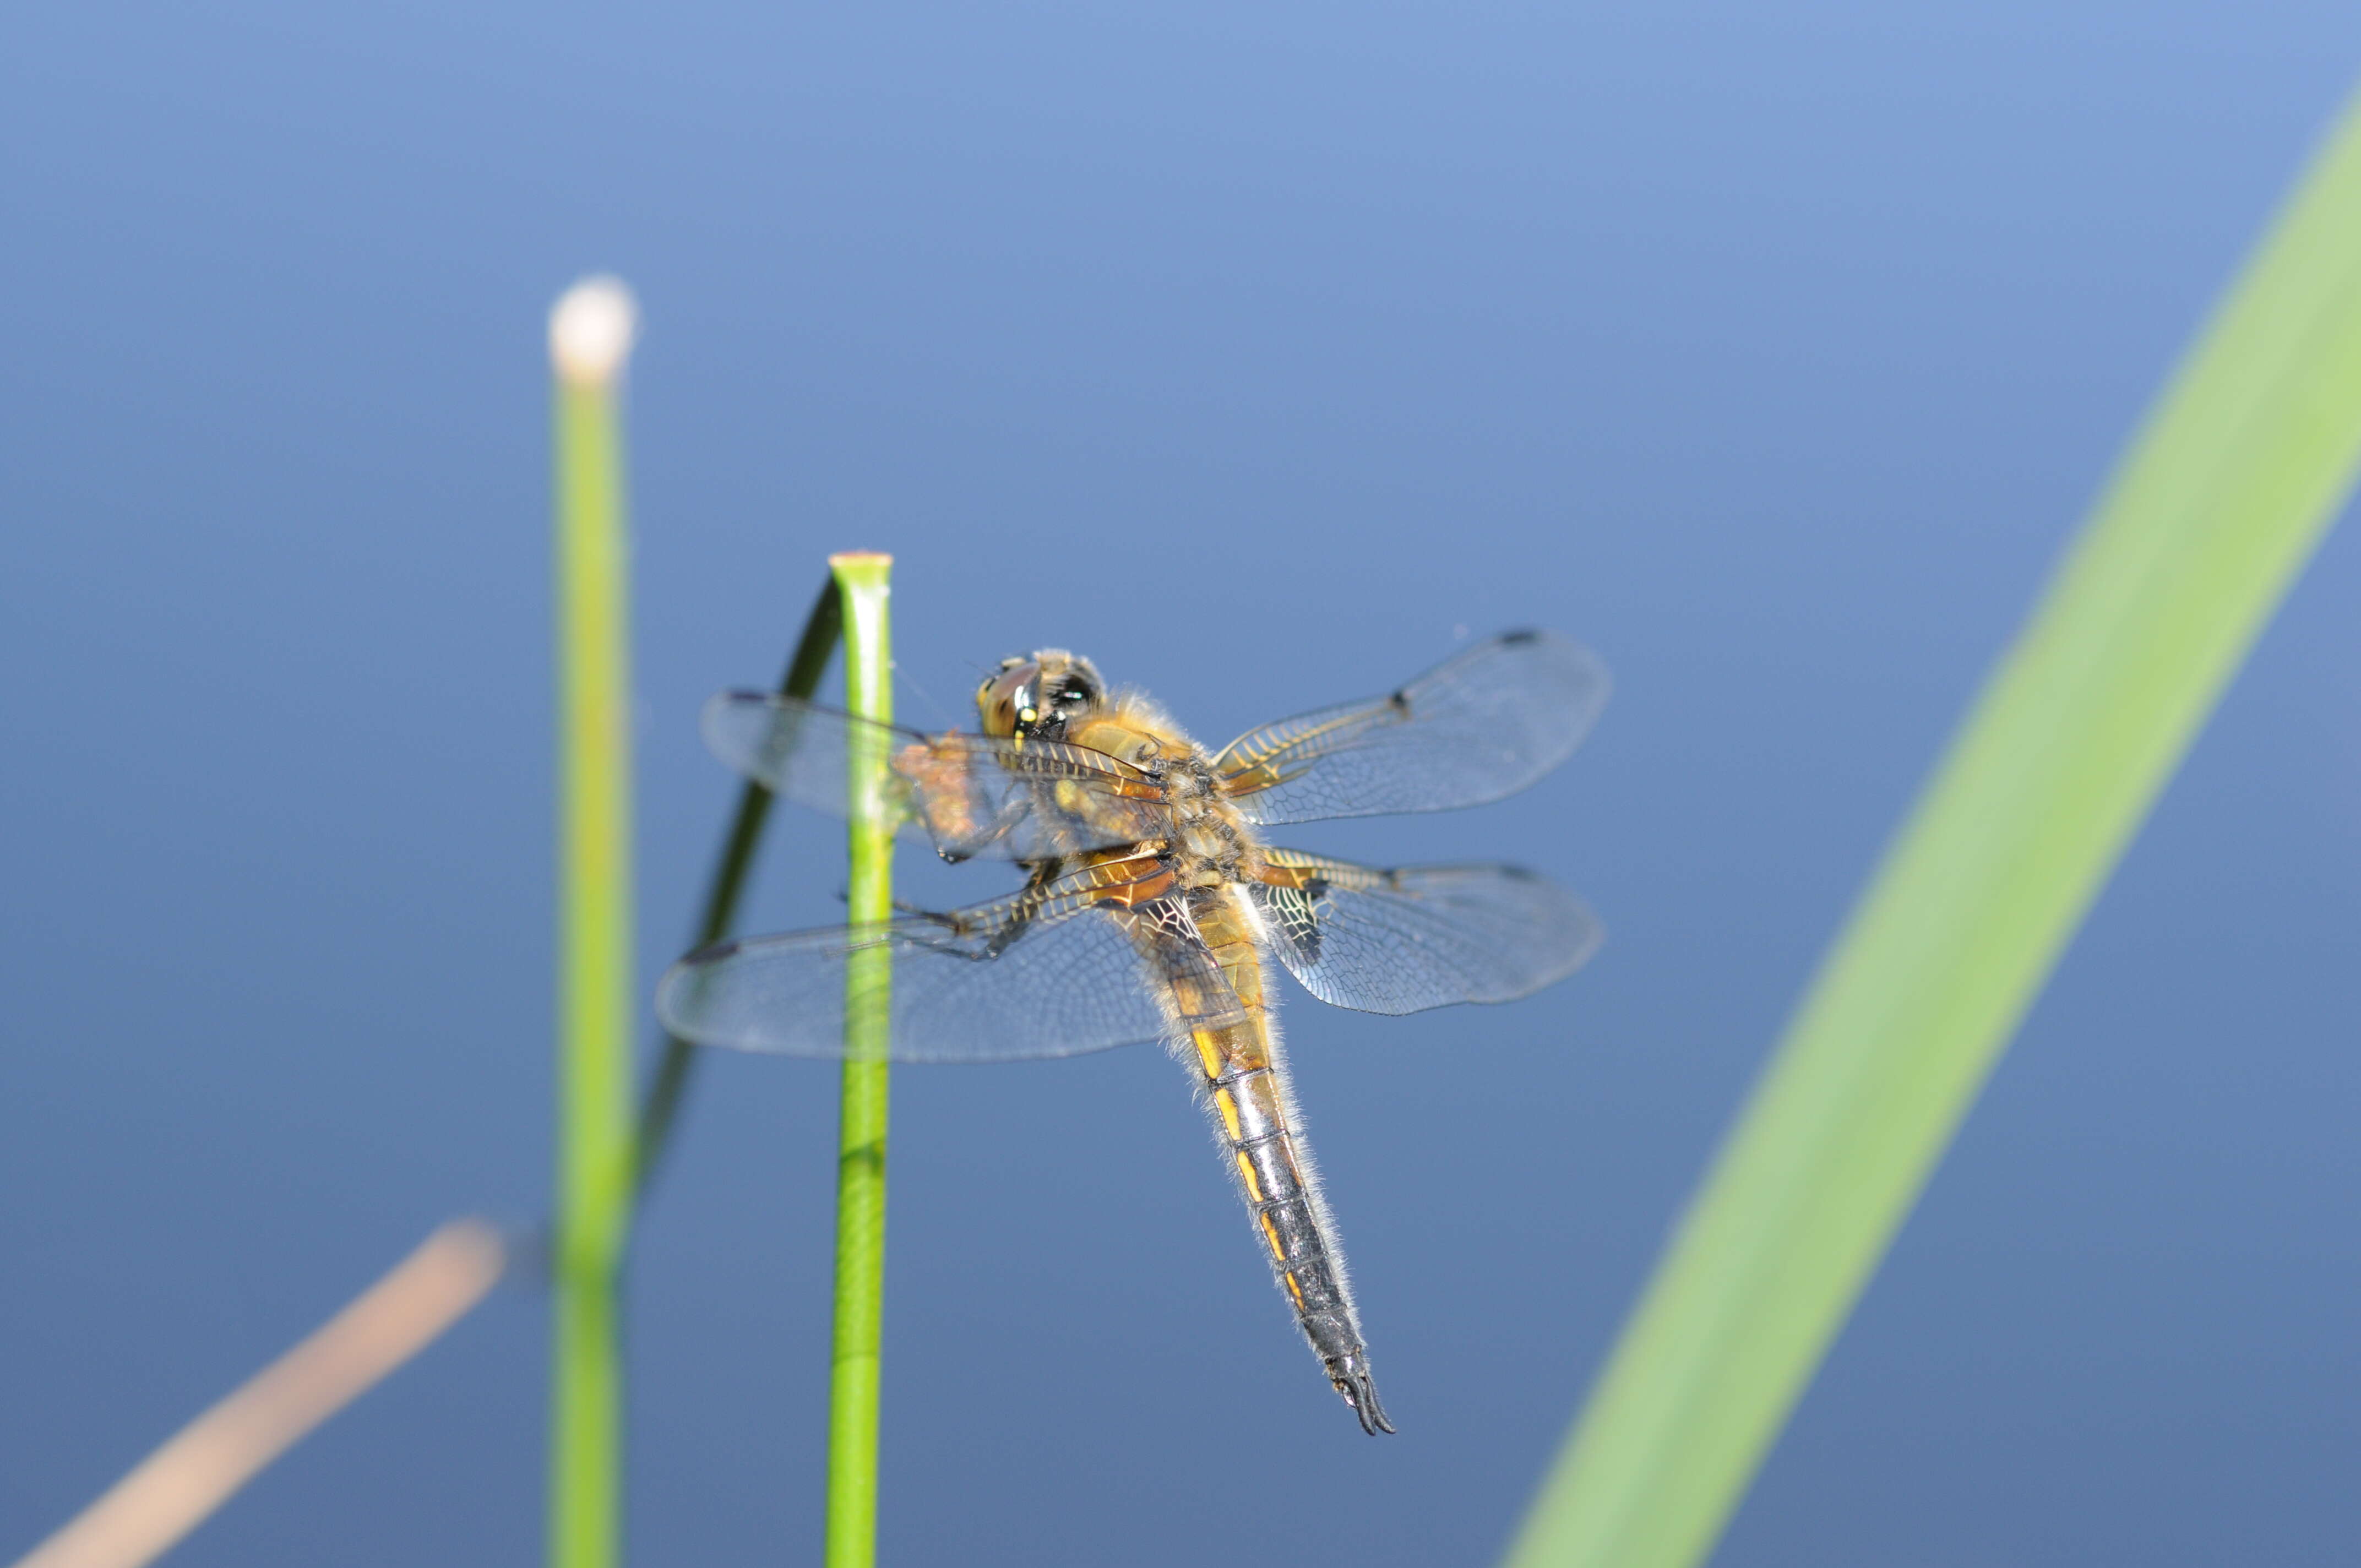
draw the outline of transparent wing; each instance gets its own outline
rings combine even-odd
[[[1160,835],[1160,794],[1137,769],[1098,751],[1057,742],[1015,741],[957,732],[929,736],[777,694],[734,690],[708,702],[701,725],[708,746],[724,762],[785,798],[840,816],[848,815],[848,754],[857,745],[877,746],[890,763],[884,805],[905,835],[926,835],[948,860],[981,856],[1030,862],[1130,844]]]
[[[1456,1003],[1499,1003],[1524,997],[1570,974],[1587,961],[1603,939],[1603,927],[1579,899],[1534,872],[1502,864],[1443,865],[1380,870],[1290,850],[1270,850],[1263,881],[1246,885],[1265,917],[1276,955],[1313,996],[1335,1005],[1378,1014],[1406,1014]]]
[[[1235,1000],[1201,944],[1175,936],[1173,927],[1193,930],[1168,899],[1115,902],[1103,880],[1084,872],[998,901],[951,913],[752,938],[704,948],[675,964],[657,988],[658,1015],[675,1036],[702,1044],[806,1057],[843,1058],[848,976],[859,953],[890,956],[889,1057],[903,1061],[988,1062],[1071,1056],[1162,1037],[1172,1028],[1235,1017]],[[1185,1020],[1173,997],[1221,998]]]
[[[1250,732],[1231,743],[1215,761],[1214,770],[1248,819],[1268,825],[1350,817],[1454,808],[1491,802],[1526,787],[1566,759],[1586,734],[1606,701],[1610,685],[1603,663],[1587,649],[1552,631],[1522,630],[1503,634],[1460,653],[1386,696],[1315,711]]]

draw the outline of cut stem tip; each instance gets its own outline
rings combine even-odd
[[[609,385],[620,374],[635,340],[638,313],[635,301],[627,286],[612,275],[598,275],[579,281],[560,297],[551,313],[549,331],[552,365],[559,377],[573,385],[594,387]]]

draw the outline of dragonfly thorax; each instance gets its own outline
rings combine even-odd
[[[1061,734],[1065,742],[1104,753],[1140,770],[1159,792],[1159,831],[1142,835],[1138,849],[1156,839],[1155,852],[1181,887],[1212,888],[1252,875],[1259,869],[1260,841],[1222,785],[1212,762],[1185,731],[1148,697],[1127,688],[1100,701],[1092,710],[1067,722]],[[1049,669],[1050,653],[1036,655]]]
[[[1007,659],[978,689],[977,703],[984,732],[996,737],[1069,743],[1098,751],[1140,769],[1161,790],[1168,824],[1159,851],[1182,886],[1211,887],[1234,880],[1257,861],[1257,842],[1218,782],[1210,762],[1185,732],[1148,698],[1133,691],[1110,693],[1093,662],[1064,650],[1046,649]]]

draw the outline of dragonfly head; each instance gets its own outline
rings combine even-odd
[[[994,736],[1063,740],[1069,722],[1098,711],[1104,696],[1104,684],[1092,662],[1062,650],[1049,649],[1004,660],[996,674],[983,681],[976,696],[984,733]]]

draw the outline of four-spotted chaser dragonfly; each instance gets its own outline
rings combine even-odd
[[[1389,1431],[1331,1216],[1302,1137],[1276,1020],[1273,959],[1324,1003],[1382,1014],[1521,998],[1572,973],[1596,948],[1601,929],[1582,903],[1533,872],[1498,863],[1374,869],[1265,844],[1261,830],[1285,823],[1477,806],[1523,789],[1566,758],[1592,723],[1609,689],[1602,663],[1557,634],[1526,630],[1479,643],[1386,696],[1275,722],[1209,753],[1140,692],[1107,686],[1090,661],[1056,649],[1006,660],[977,692],[983,733],[919,734],[770,693],[725,692],[707,707],[704,733],[720,758],[787,799],[845,815],[852,756],[880,758],[884,810],[950,861],[986,856],[1016,862],[1027,879],[1013,895],[945,913],[726,942],[689,954],[660,983],[658,1012],[676,1036],[704,1044],[812,1057],[843,1057],[847,977],[887,971],[893,1060],[981,1061],[1056,1057],[1163,1039],[1189,1064],[1300,1327],[1366,1432]]]

